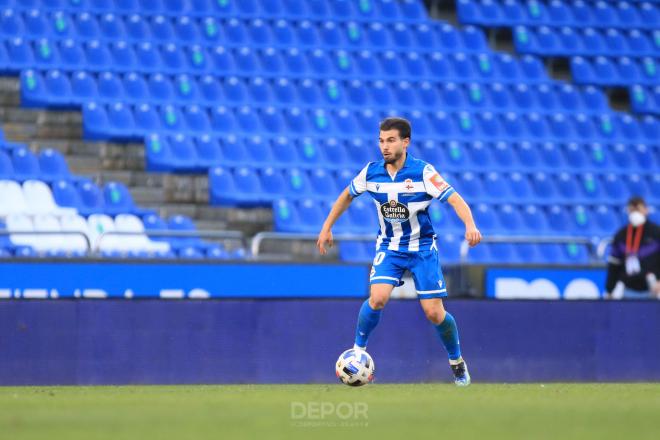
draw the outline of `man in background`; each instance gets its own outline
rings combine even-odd
[[[660,299],[660,231],[659,226],[648,219],[648,208],[644,200],[640,197],[632,197],[628,202],[627,207],[629,223],[618,231],[614,236],[609,259],[606,284],[606,298],[643,299],[655,298]]]

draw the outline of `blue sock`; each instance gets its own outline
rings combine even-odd
[[[449,313],[447,311],[443,322],[434,326],[438,334],[448,353],[450,360],[458,360],[461,356],[461,352],[459,342],[459,336],[455,318]]]
[[[369,335],[379,322],[381,310],[375,310],[370,307],[368,298],[362,305],[359,312],[355,340],[355,344],[360,347],[366,347]]]

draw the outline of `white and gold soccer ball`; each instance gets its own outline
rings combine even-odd
[[[375,370],[373,359],[366,351],[362,350],[349,349],[343,352],[339,357],[336,363],[336,374],[340,381],[349,386],[360,386],[365,385],[373,381]]]

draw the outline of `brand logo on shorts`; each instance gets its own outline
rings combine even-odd
[[[400,203],[395,200],[391,200],[388,202],[384,203],[380,206],[380,210],[382,215],[385,220],[391,223],[400,223],[408,220],[410,213],[407,207]]]

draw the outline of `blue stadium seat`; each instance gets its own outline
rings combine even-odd
[[[513,231],[520,231],[524,229],[522,216],[519,207],[509,204],[503,204],[501,205],[496,205],[494,212],[496,216],[496,223],[503,233],[510,233]]]
[[[90,180],[83,180],[78,184],[78,189],[80,204],[79,211],[81,215],[87,216],[93,214],[105,212],[105,206],[103,194],[97,185]]]
[[[140,60],[141,69],[150,72],[158,71],[162,67],[160,54],[155,45],[148,41],[142,41],[135,47],[136,58]]]
[[[139,208],[134,204],[133,199],[125,184],[118,182],[109,182],[104,185],[103,192],[103,196],[105,207],[105,212],[110,215],[115,215],[125,213],[130,213],[138,215],[148,212]]]
[[[20,180],[39,179],[41,174],[38,159],[27,147],[20,147],[13,150],[12,155],[12,162],[14,173],[14,178]]]
[[[456,141],[450,141],[444,146],[439,146],[436,142],[428,140],[422,143],[420,149],[420,156],[426,161],[438,167],[440,172],[444,169],[463,169],[468,162],[465,145]]]
[[[481,197],[484,193],[481,181],[478,175],[471,172],[464,172],[456,177],[456,183],[452,185],[457,191],[466,197],[471,199],[475,199]]]
[[[299,163],[298,152],[294,140],[284,136],[279,136],[272,140],[271,146],[272,156],[275,163],[279,165],[288,166]]]
[[[48,148],[41,151],[39,155],[39,167],[42,180],[52,181],[62,179],[67,179],[71,178],[68,166],[64,157],[60,152],[51,148]]]
[[[104,38],[111,40],[115,40],[125,38],[125,31],[122,18],[117,16],[113,13],[106,13],[100,16],[100,21],[98,22],[101,33]]]
[[[203,258],[203,250],[206,246],[198,236],[191,236],[189,237],[168,237],[167,240],[173,248],[178,249],[180,257],[183,250],[186,254],[185,258]],[[191,218],[183,215],[174,215],[167,220],[167,229],[174,231],[182,231],[193,232],[197,230],[195,225]]]
[[[202,134],[201,136],[197,136],[194,140],[194,144],[197,158],[198,165],[202,168],[208,168],[220,164],[223,160],[219,142],[218,139],[206,134]]]
[[[531,184],[527,175],[519,172],[515,172],[510,174],[508,181],[508,185],[510,189],[511,197],[514,197],[518,200],[524,201],[530,199],[532,195],[532,189]]]
[[[483,179],[484,196],[488,199],[494,201],[498,201],[505,200],[517,195],[512,192],[509,181],[504,178],[498,172],[488,172]]]
[[[149,26],[145,19],[142,15],[138,14],[131,14],[124,18],[124,26],[127,37],[136,40],[147,40],[151,36]]]
[[[236,199],[239,204],[250,205],[257,205],[263,203],[263,189],[260,182],[259,177],[255,169],[247,166],[243,166],[235,169],[233,175],[236,189],[236,194],[231,195]]]
[[[112,65],[112,57],[107,46],[98,40],[90,40],[84,43],[84,47],[85,57],[90,69],[97,71],[105,71]]]
[[[78,190],[73,182],[69,180],[58,180],[53,182],[51,186],[53,197],[58,206],[65,207],[76,208],[82,215],[86,209],[83,206]]]
[[[521,212],[523,223],[523,232],[530,234],[539,234],[541,235],[550,233],[550,229],[547,216],[541,208],[535,205],[528,205],[523,208]]]
[[[500,226],[497,222],[497,217],[494,211],[490,205],[483,203],[479,203],[473,207],[473,211],[474,217],[476,222],[479,226],[480,231],[484,234],[490,235],[499,232]]]
[[[286,191],[287,183],[280,169],[272,167],[266,167],[260,172],[261,186],[263,188],[265,197],[275,199],[286,195]]]
[[[30,44],[26,41],[19,37],[10,39],[6,44],[8,60],[11,60],[11,65],[7,65],[8,70],[17,71],[18,70],[32,65],[34,59],[34,55]]]
[[[349,209],[348,212],[351,228],[349,232],[361,234],[368,234],[375,233],[378,229],[378,218],[372,202],[368,199],[364,198],[359,198],[361,199],[354,200]]]
[[[623,179],[619,176],[613,173],[607,173],[602,179],[604,191],[607,195],[611,202],[616,203],[625,203],[626,199],[632,195],[628,193],[627,188]]]
[[[298,168],[291,169],[287,169],[284,175],[287,183],[286,190],[287,197],[311,197],[315,195],[312,190],[308,175],[306,171]]]
[[[106,111],[110,133],[113,136],[119,137],[123,136],[127,137],[129,134],[133,134],[136,127],[131,107],[120,102],[116,102],[106,107]]]
[[[13,179],[14,175],[13,165],[9,156],[2,150],[0,150],[0,179],[6,180],[7,179]]]
[[[593,215],[594,217],[594,232],[601,235],[606,236],[612,235],[620,226],[618,220],[620,216],[615,210],[614,208],[607,205],[599,205],[595,207]]]

